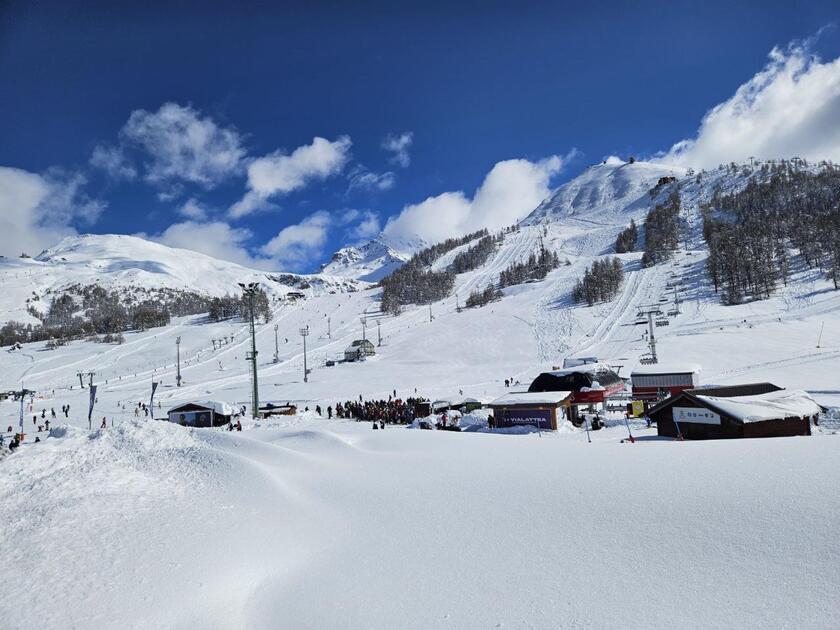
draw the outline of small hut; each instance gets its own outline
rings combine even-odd
[[[479,409],[483,406],[480,401],[474,398],[464,397],[458,397],[450,399],[443,399],[435,401],[431,404],[431,409],[433,413],[440,413],[452,410],[456,410],[462,413],[468,413]]]
[[[221,426],[229,423],[235,414],[234,408],[227,403],[218,401],[202,401],[200,402],[188,402],[172,408],[168,412],[168,421],[185,426],[204,427]]]
[[[286,416],[295,415],[297,411],[297,407],[287,402],[286,404],[280,405],[268,402],[258,408],[260,417],[265,418],[273,416],[284,415]]]
[[[505,395],[491,402],[489,406],[493,409],[495,426],[501,428],[528,425],[547,430],[557,430],[558,426],[567,416],[566,411],[570,406],[573,393],[569,391],[551,391],[549,392],[513,392]]]
[[[810,422],[818,418],[822,408],[804,391],[780,389],[750,394],[732,393],[733,389],[747,391],[767,388],[759,386],[768,384],[751,384],[734,388],[717,388],[686,390],[675,396],[669,398],[649,410],[647,415],[657,426],[659,436],[680,437],[687,439],[711,439],[811,435]]]
[[[372,342],[366,339],[361,339],[357,340],[354,340],[350,346],[345,349],[344,356],[344,361],[351,362],[362,360],[366,357],[375,355],[375,348]]]
[[[631,381],[633,400],[658,400],[675,395],[687,389],[697,388],[700,384],[699,377],[701,366],[697,364],[687,363],[683,364],[663,364],[643,365],[636,368],[631,372]]]

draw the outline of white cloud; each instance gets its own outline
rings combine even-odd
[[[186,218],[198,221],[206,220],[208,213],[206,209],[198,203],[197,199],[191,198],[178,208],[178,213]]]
[[[94,149],[90,159],[91,166],[98,168],[104,171],[114,179],[134,180],[137,176],[137,172],[134,166],[130,162],[125,153],[120,147],[102,144],[98,144]]]
[[[182,106],[172,102],[163,104],[156,112],[134,110],[120,133],[122,140],[127,144],[142,151],[144,157],[145,179],[151,183],[164,186],[179,180],[198,184],[209,189],[240,170],[245,151],[241,144],[241,137],[235,129],[219,127],[210,117],[202,117],[199,112],[188,106]],[[100,153],[99,158],[95,149],[94,157],[107,165],[109,156]]]
[[[575,155],[574,150],[565,156],[552,156],[535,163],[524,159],[515,159],[498,162],[487,175],[471,199],[461,191],[443,193],[418,203],[405,206],[399,216],[389,219],[383,234],[394,243],[412,241],[418,237],[429,243],[434,243],[483,228],[497,230],[521,220],[552,192],[549,186],[551,178],[562,170],[565,163]]]
[[[343,226],[347,226],[345,233],[345,237],[355,240],[367,240],[379,234],[381,230],[379,216],[375,213],[369,210],[347,209],[339,216],[339,223]]]
[[[170,225],[162,234],[150,236],[140,235],[168,246],[196,251],[217,258],[254,268],[267,269],[276,269],[275,260],[252,256],[245,245],[253,236],[250,230],[243,228],[235,228],[222,221],[203,222],[199,221],[185,221]]]
[[[825,63],[811,53],[807,42],[791,44],[786,51],[775,48],[770,52],[768,65],[740,87],[731,98],[715,107],[705,115],[695,138],[678,142],[659,160],[687,167],[708,168],[732,161],[742,161],[750,157],[769,158],[801,157],[806,159],[840,161],[840,58]]]
[[[323,255],[323,249],[327,239],[327,233],[332,221],[328,212],[318,211],[307,217],[299,223],[285,227],[273,238],[260,249],[262,254],[277,260],[283,265],[298,268],[309,263]]]
[[[231,207],[229,213],[232,218],[240,218],[264,207],[269,198],[275,195],[286,194],[303,187],[313,180],[322,180],[341,171],[349,159],[349,153],[352,143],[348,136],[341,136],[334,141],[315,136],[311,144],[298,147],[289,155],[278,153],[255,159],[248,165],[248,190],[243,198]]]
[[[390,161],[404,168],[408,167],[410,163],[410,157],[409,150],[413,142],[413,132],[408,131],[398,135],[388,134],[383,141],[381,146],[385,150],[393,154]]]
[[[78,221],[91,223],[95,221],[105,206],[102,202],[90,199],[80,191],[86,180],[80,174],[70,174],[54,170],[41,175],[10,167],[0,167],[0,254],[14,256],[24,252],[33,255],[54,244],[63,237],[77,233],[71,223]]]
[[[394,186],[395,180],[395,176],[393,172],[376,173],[368,170],[363,166],[360,165],[354,168],[348,176],[350,183],[347,191],[356,190],[376,190],[381,191],[390,189]]]

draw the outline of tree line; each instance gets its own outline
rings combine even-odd
[[[222,297],[214,297],[209,300],[209,305],[207,310],[209,320],[216,322],[233,318],[240,318],[244,320],[248,318],[250,307],[248,298],[244,295],[239,296],[227,294]],[[265,291],[260,286],[254,296],[254,311],[255,319],[263,319],[266,323],[270,320],[272,315],[269,298]]]
[[[399,268],[380,281],[382,289],[381,308],[385,312],[397,315],[406,304],[423,304],[443,299],[450,294],[454,286],[456,273],[450,269],[435,272],[429,268],[440,256],[475,239],[488,237],[486,228],[459,238],[452,238],[419,251]]]
[[[8,321],[0,329],[0,347],[20,343],[53,340],[52,347],[72,339],[90,338],[97,341],[121,343],[122,333],[131,330],[143,330],[168,325],[171,318],[208,312],[212,321],[219,321],[220,305],[237,305],[228,316],[241,316],[248,311],[243,310],[241,297],[212,298],[194,292],[167,288],[126,287],[109,290],[97,285],[72,285],[57,295],[53,295],[45,312],[39,312],[28,299],[27,311],[41,321],[37,324]],[[259,318],[270,319],[271,313],[267,296],[261,288],[255,299],[255,310]]]
[[[449,269],[456,274],[468,272],[481,266],[488,260],[491,254],[495,251],[497,243],[503,238],[501,235],[497,236],[488,235],[481,238],[475,245],[464,251],[456,255]]]
[[[480,307],[497,300],[501,298],[503,294],[500,289],[492,285],[488,285],[484,290],[475,290],[471,292],[466,301],[466,308]]]
[[[792,262],[796,256],[807,268],[819,270],[837,289],[840,284],[840,167],[824,162],[814,168],[808,168],[806,161],[797,159],[762,165],[761,178],[750,181],[741,191],[725,195],[716,192],[710,204],[703,208],[703,234],[709,249],[707,271],[716,291],[724,304],[736,304],[748,300],[768,298],[775,290],[779,281],[787,285]]]
[[[679,217],[681,206],[679,194],[675,191],[669,197],[665,203],[658,205],[648,212],[645,222],[645,245],[641,263],[644,268],[669,260],[679,243]]]
[[[532,280],[543,280],[549,272],[558,267],[560,263],[558,255],[542,246],[538,253],[532,253],[527,260],[520,262],[515,262],[500,273],[499,281],[500,287],[505,287],[523,283]]]
[[[573,300],[577,303],[586,303],[589,307],[597,303],[611,301],[619,292],[624,280],[624,272],[621,260],[617,257],[595,260],[591,266],[586,269],[582,278],[577,281],[572,291]]]
[[[638,239],[638,228],[633,219],[631,219],[630,225],[625,229],[620,232],[616,240],[615,247],[615,253],[621,253],[633,252],[635,251]]]

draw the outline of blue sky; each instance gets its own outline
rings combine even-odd
[[[68,232],[141,233],[170,244],[203,249],[245,264],[313,271],[336,247],[371,236],[406,209],[414,209],[388,229],[395,242],[417,230],[426,241],[475,227],[509,222],[546,192],[605,156],[653,156],[686,139],[694,141],[688,154],[671,155],[688,166],[741,157],[741,146],[755,154],[796,152],[810,157],[835,159],[835,142],[827,142],[820,126],[840,120],[833,62],[840,54],[840,35],[831,27],[840,13],[837,2],[626,2],[590,4],[461,2],[385,3],[25,3],[0,4],[0,168],[0,205],[8,228],[0,238],[0,254],[43,245]],[[808,117],[800,130],[772,131],[785,124],[776,114],[792,102]],[[763,131],[728,144],[735,115],[742,130],[744,106]],[[710,108],[729,102],[732,112],[700,126]],[[822,107],[809,111],[800,92]]]

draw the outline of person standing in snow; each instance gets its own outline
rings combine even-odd
[[[316,413],[320,416],[322,416],[322,411],[320,406],[318,405],[316,405],[316,409],[315,407]]]
[[[328,419],[332,419],[333,410],[331,406],[329,406],[327,407]]]
[[[46,410],[44,409],[42,409],[41,417],[42,419],[46,417]]]
[[[100,429],[106,429],[107,427],[107,422],[105,417],[103,417]]]
[[[139,407],[135,407],[134,411],[134,415],[135,417],[139,417]]]
[[[54,409],[55,408],[51,408],[51,416],[54,420],[56,417],[56,413]]]

